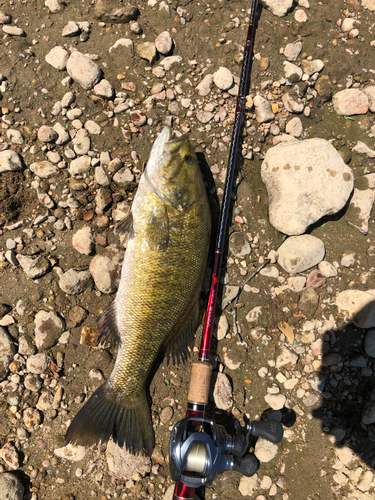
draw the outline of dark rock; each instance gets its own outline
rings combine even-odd
[[[129,4],[119,6],[119,3],[112,0],[97,0],[95,7],[95,14],[97,18],[104,22],[123,23],[127,23],[135,18],[138,13],[138,8]]]
[[[307,288],[302,291],[298,304],[300,312],[305,315],[309,319],[313,317],[318,307],[319,301],[319,295],[313,288]]]
[[[88,371],[95,368],[100,370],[103,371],[107,368],[108,368],[112,361],[112,359],[108,352],[104,351],[96,351],[89,355],[89,356],[85,363],[85,370]]]
[[[317,82],[315,84],[315,89],[317,92],[322,102],[327,102],[331,101],[332,95],[332,88],[329,77],[326,75],[321,76],[323,77],[318,78]]]

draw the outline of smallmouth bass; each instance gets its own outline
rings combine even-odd
[[[114,369],[105,383],[100,386],[74,418],[66,434],[66,441],[86,446],[112,438],[121,446],[125,446],[129,451],[151,454],[154,446],[154,436],[150,411],[146,394],[146,381],[158,353],[165,350],[172,355],[181,355],[198,326],[199,297],[209,248],[211,221],[208,199],[197,159],[191,144],[186,136],[171,138],[171,127],[165,127],[153,145],[145,171],[141,178],[131,211],[116,227],[117,233],[126,235],[128,239],[119,287],[115,298],[98,320],[99,337],[102,342],[117,340],[119,346]]]

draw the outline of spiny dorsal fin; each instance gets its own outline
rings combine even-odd
[[[132,212],[129,212],[121,221],[117,223],[114,230],[114,234],[117,235],[121,236],[125,236],[124,241],[125,244],[129,239],[133,238],[135,234],[133,226],[133,217]]]
[[[118,330],[116,318],[115,301],[112,301],[109,305],[103,312],[100,317],[97,323],[99,334],[98,339],[99,345],[109,342],[113,345],[119,343],[121,339],[120,334]]]

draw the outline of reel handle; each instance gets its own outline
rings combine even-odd
[[[283,428],[281,423],[276,420],[271,419],[266,421],[251,421],[250,433],[254,436],[258,437],[262,437],[273,443],[278,443],[282,440],[283,436]]]
[[[241,465],[235,464],[237,463],[232,464],[231,469],[239,472],[243,475],[247,477],[251,477],[252,476],[256,473],[259,468],[260,464],[259,460],[257,459],[255,455],[251,453],[251,454],[246,455],[241,459],[240,464]]]

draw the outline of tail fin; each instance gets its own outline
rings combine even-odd
[[[65,437],[66,442],[86,446],[92,445],[100,441],[105,442],[112,436],[119,446],[125,446],[127,450],[133,453],[146,453],[151,455],[154,447],[154,436],[150,412],[146,396],[135,403],[127,400],[118,393],[114,393],[113,389],[108,387],[108,381],[101,385],[74,418],[69,427]]]

